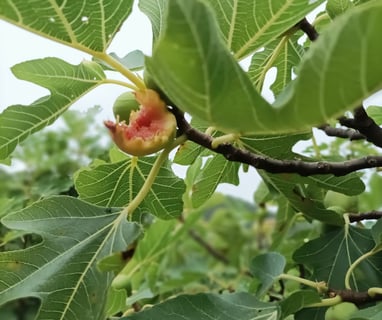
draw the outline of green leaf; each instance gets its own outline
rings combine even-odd
[[[204,120],[221,129],[239,132],[267,131],[266,126],[273,126],[273,118],[265,116],[272,110],[268,104],[253,87],[247,75],[241,68],[223,42],[219,35],[219,31],[211,11],[201,1],[189,1],[175,0],[169,2],[165,31],[154,48],[153,57],[146,60],[146,66],[150,75],[169,98],[181,109]]]
[[[166,19],[165,14],[166,8],[169,0],[139,0],[139,7],[141,11],[147,15],[151,22],[154,40],[154,43],[159,37],[163,31],[163,27]]]
[[[265,320],[278,319],[279,315],[279,311],[277,306],[271,303],[267,303],[256,300],[254,297],[246,293],[234,293],[221,295],[211,294],[181,295],[157,305],[151,308],[121,319],[126,320],[141,320],[145,319],[170,320],[219,320],[230,320],[234,319],[247,320]]]
[[[104,206],[125,206],[130,203],[141,189],[155,161],[156,157],[141,157],[136,161],[132,158],[126,158],[126,160],[110,164],[102,164],[90,169],[84,169],[79,172],[75,180],[75,186],[81,199],[94,204]],[[149,192],[140,205],[138,209],[142,212],[149,212],[163,219],[169,219],[177,217],[181,214],[183,207],[182,196],[185,190],[184,182],[173,174],[168,161],[160,170],[156,179]]]
[[[382,315],[382,306],[379,302],[377,305],[360,310],[351,315],[349,320],[377,320],[381,319]]]
[[[200,170],[198,174],[195,178],[192,188],[192,203],[194,208],[196,208],[203,204],[206,200],[210,198],[220,183],[230,183],[235,185],[239,185],[238,169],[239,171],[240,164],[235,162],[231,162],[227,160],[221,155],[216,155],[209,159]]]
[[[28,297],[35,297],[41,299],[41,307],[37,319],[63,319],[67,320],[84,319],[104,320],[107,289],[112,279],[112,274],[99,272],[97,265],[98,260],[115,251],[123,250],[140,235],[140,229],[137,224],[128,222],[124,218],[118,219],[121,210],[92,206],[72,197],[54,197],[38,202],[23,210],[9,215],[2,219],[2,223],[9,228],[31,232],[41,235],[43,239],[41,243],[27,249],[0,253],[0,267],[2,278],[0,285],[0,305],[19,298]]]
[[[17,65],[12,68],[13,73],[20,79],[30,81],[46,88],[50,91],[51,95],[41,98],[28,106],[17,105],[9,107],[0,115],[0,158],[6,158],[15,148],[19,142],[25,139],[31,134],[54,122],[73,103],[91,89],[100,84],[105,77],[102,69],[96,62],[84,61],[78,65],[72,65],[56,58],[48,58],[44,59],[25,62]]]
[[[270,252],[256,256],[251,262],[250,270],[254,277],[255,277],[260,281],[261,285],[258,290],[257,295],[261,297],[263,295],[272,287],[273,283],[277,280],[279,275],[283,273],[286,263],[285,258],[281,255],[275,252]]]
[[[311,132],[305,133],[292,133],[287,135],[283,134],[261,135],[260,134],[254,135],[249,135],[241,137],[240,140],[246,148],[253,153],[270,157],[281,159],[290,159],[298,156],[292,150],[293,146],[299,141],[303,140],[307,140],[311,138]]]
[[[326,209],[322,202],[322,197],[318,198],[308,192],[307,186],[316,187],[333,190],[347,194],[352,195],[360,193],[364,190],[364,184],[358,175],[354,174],[343,177],[336,177],[332,175],[322,175],[303,177],[293,174],[272,174],[261,171],[260,173],[266,183],[287,199],[296,210],[302,212],[308,217],[332,224],[343,224],[342,218],[333,211]],[[276,157],[280,159],[291,159],[301,157],[292,151],[292,147],[299,141],[308,139],[310,134],[290,134],[288,135],[246,136],[241,138],[243,145],[253,153],[265,156]]]
[[[366,229],[361,229],[351,226],[336,230],[323,235],[305,244],[294,253],[293,257],[296,262],[310,266],[313,270],[312,279],[319,281],[326,281],[329,287],[341,289],[344,288],[344,281],[345,275],[350,265],[358,258],[374,248],[375,244],[370,231]],[[367,290],[369,287],[382,286],[382,270],[381,266],[382,254],[377,254],[369,258],[364,260],[356,269],[351,278],[351,284],[354,289],[358,291]]]
[[[106,315],[110,317],[126,309],[126,301],[127,297],[126,290],[117,290],[111,287],[109,290],[107,298],[106,309]]]
[[[339,15],[343,13],[347,10],[351,8],[353,5],[353,3],[349,0],[328,0],[326,6],[326,10],[328,14],[332,19]]]
[[[369,106],[366,110],[367,113],[369,117],[373,118],[374,121],[379,125],[381,125],[382,123],[382,107],[378,106]]]
[[[299,311],[295,314],[294,319],[297,320],[316,319],[324,319],[326,309],[321,307],[322,308],[306,308]]]
[[[302,34],[297,32],[291,35],[289,34],[284,35],[281,39],[277,39],[268,44],[263,51],[256,52],[253,56],[248,72],[250,78],[257,90],[261,92],[267,72],[272,68],[276,68],[277,72],[275,82],[270,86],[274,94],[278,95],[292,80],[294,69],[300,62],[304,53],[303,47],[296,42]]]
[[[320,302],[321,298],[317,291],[307,290],[300,290],[294,292],[280,303],[281,305],[282,313],[284,318],[290,314],[294,314],[298,311],[311,304]]]
[[[382,206],[382,198],[379,190],[382,190],[382,176],[378,172],[374,172],[370,178],[367,184],[369,188],[359,196],[359,212],[366,212],[374,210],[380,210]]]
[[[142,51],[140,50],[135,50],[130,52],[123,57],[122,58],[117,55],[117,54],[113,52],[109,54],[109,55],[128,69],[132,71],[138,71],[143,69],[144,65],[144,55]],[[94,58],[95,61],[103,66],[105,70],[116,70],[100,59]]]
[[[364,5],[359,6],[340,16],[328,27],[324,31],[305,55],[303,61],[299,67],[298,77],[290,88],[276,101],[275,105],[281,108],[278,115],[279,130],[288,130],[293,127],[303,129],[326,122],[328,119],[340,116],[344,111],[353,109],[361,104],[363,99],[382,88],[382,65],[377,60],[382,54],[382,45],[379,31],[382,27],[382,22],[379,18],[382,14],[382,3],[378,1],[371,1]]]
[[[217,19],[227,45],[238,60],[259,49],[291,28],[302,19],[310,12],[321,4],[323,0],[312,1],[304,0],[278,1],[266,0],[258,1],[236,0],[217,1],[213,0],[207,0],[216,13]]]
[[[334,21],[311,47],[300,65],[297,79],[284,89],[272,108],[253,87],[248,77],[236,62],[227,48],[219,37],[220,33],[211,13],[201,2],[173,0],[168,5],[168,20],[163,34],[154,50],[153,57],[147,59],[146,65],[154,80],[169,98],[184,111],[203,119],[222,130],[253,133],[300,132],[321,124],[361,104],[362,100],[382,87],[381,77],[382,67],[377,58],[382,55],[382,46],[379,40],[378,30],[382,27],[382,22],[378,18],[382,13],[382,5],[377,1],[371,1],[348,12]]]
[[[39,0],[33,2],[33,10],[31,10],[31,3],[20,0],[10,0],[0,2],[0,18],[17,26],[40,35],[92,54],[105,51],[122,24],[127,18],[132,11],[133,0],[125,0],[117,1],[111,0],[93,1],[89,0],[81,1],[47,1]]]
[[[374,240],[377,246],[382,244],[382,221],[380,218],[373,226],[371,229],[371,232]]]
[[[175,220],[168,221],[156,220],[148,229],[145,233],[144,238],[139,241],[133,256],[131,260],[126,265],[118,274],[113,281],[113,287],[120,289],[125,288],[128,284],[132,284],[132,290],[138,290],[142,285],[149,272],[149,270],[154,264],[159,262],[164,254],[169,250],[172,245],[176,244],[176,236],[178,235],[176,225],[177,221]],[[150,293],[152,296],[152,291],[157,288],[150,288]],[[137,292],[136,295],[141,295],[143,292]],[[143,289],[147,289],[146,285]],[[129,297],[130,300],[134,298]]]

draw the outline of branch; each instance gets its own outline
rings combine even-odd
[[[318,127],[317,128],[325,132],[328,136],[341,138],[350,139],[351,141],[355,140],[359,140],[366,139],[364,138],[366,137],[356,130],[352,129],[345,129],[332,127],[327,124],[325,124]]]
[[[358,130],[361,134],[365,136],[367,141],[368,141],[379,147],[382,147],[382,129],[375,123],[373,119],[368,116],[362,105],[354,110],[354,118],[352,119],[344,117],[339,118],[340,124],[347,127]]]
[[[320,174],[332,174],[336,176],[342,176],[361,169],[372,168],[382,166],[382,156],[369,156],[362,158],[350,160],[342,162],[309,162],[298,160],[280,160],[254,154],[246,150],[238,148],[231,144],[222,144],[215,148],[212,148],[212,137],[197,130],[191,127],[189,123],[185,120],[184,115],[178,108],[173,107],[172,111],[177,119],[179,134],[185,134],[188,139],[204,147],[224,156],[227,160],[250,165],[257,169],[262,169],[270,173],[296,173],[302,176],[306,176]]]
[[[197,232],[192,229],[188,231],[188,233],[191,237],[193,239],[208,252],[211,256],[225,264],[229,264],[229,261],[227,257],[226,257],[202,238]],[[182,215],[179,219],[179,220],[183,225],[185,222],[184,218]]]
[[[371,212],[367,212],[358,214],[350,214],[348,215],[350,223],[351,222],[356,222],[364,220],[375,219],[377,220],[378,219],[382,218],[382,211],[369,211]]]
[[[189,235],[210,254],[216,259],[224,263],[224,264],[228,264],[230,262],[229,261],[224,255],[219,252],[208,243],[197,233],[193,230],[189,230]]]
[[[342,290],[329,289],[328,293],[330,297],[340,296],[343,302],[351,302],[357,305],[361,305],[366,303],[380,301],[382,300],[382,296],[381,294],[377,294],[372,296],[370,296],[368,292],[358,292],[346,289]]]
[[[303,18],[297,25],[297,27],[301,29],[308,37],[312,42],[316,40],[317,39],[319,35],[314,26],[310,24],[306,18]]]

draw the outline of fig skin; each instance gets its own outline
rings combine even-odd
[[[350,302],[343,302],[336,305],[330,307],[326,310],[325,315],[325,320],[346,320],[350,319],[351,315],[355,313],[358,309],[356,305]]]
[[[105,121],[105,125],[109,130],[112,137],[117,146],[123,151],[134,156],[145,156],[156,152],[164,148],[175,139],[176,127],[176,120],[173,114],[168,110],[166,105],[160,98],[157,92],[150,89],[145,89],[135,93],[135,97],[140,105],[139,111],[131,111],[129,117],[129,122],[124,121],[115,123],[111,121]]]

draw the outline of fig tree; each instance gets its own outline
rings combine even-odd
[[[140,105],[139,110],[130,112],[129,117],[129,121],[124,120],[119,121],[117,117],[117,123],[110,121],[105,121],[105,125],[109,130],[113,140],[122,151],[135,156],[142,156],[157,152],[165,147],[174,139],[176,130],[176,120],[173,114],[167,108],[165,103],[160,98],[157,92],[150,89],[135,92],[135,98]]]

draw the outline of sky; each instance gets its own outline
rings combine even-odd
[[[47,90],[31,83],[19,80],[14,77],[10,70],[12,66],[23,61],[49,57],[57,57],[73,64],[78,64],[84,59],[91,59],[89,55],[55,42],[46,39],[23,30],[0,20],[0,41],[3,45],[0,55],[0,112],[8,106],[15,104],[23,104],[28,105],[39,98],[48,94]],[[131,15],[114,38],[108,52],[115,52],[120,56],[125,56],[128,52],[138,49],[149,55],[151,54],[151,46],[152,40],[150,23],[147,17],[135,6]],[[70,109],[85,110],[95,105],[100,105],[103,110],[98,121],[113,119],[112,106],[116,97],[127,89],[126,88],[110,85],[102,85],[89,93],[74,104]],[[239,187],[224,184],[217,190],[251,201],[253,200],[253,193],[260,180],[258,174],[251,167],[248,173],[240,173],[241,183]],[[366,105],[373,104],[382,105],[382,95],[378,94],[367,100]],[[184,176],[184,170],[178,166],[174,169],[180,176]]]

